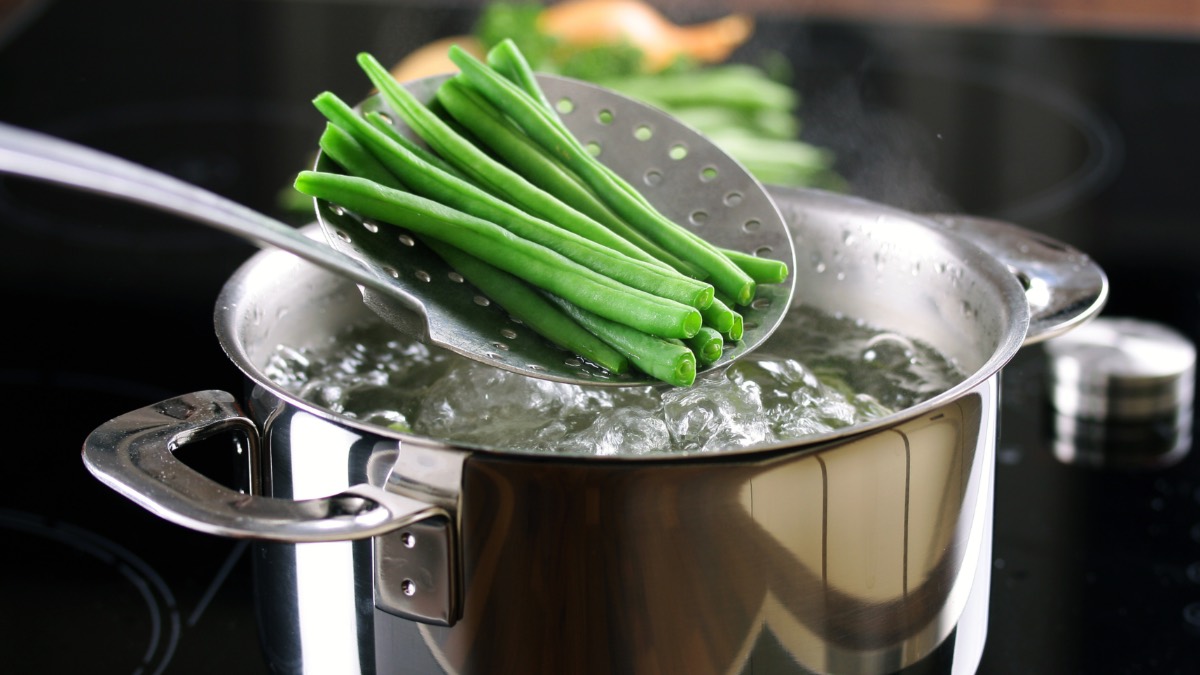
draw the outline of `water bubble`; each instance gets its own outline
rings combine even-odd
[[[883,333],[872,338],[866,342],[860,358],[862,362],[873,367],[889,369],[905,367],[913,362],[916,348],[912,341],[905,337],[894,333]]]
[[[784,324],[762,350],[719,371],[702,373],[693,387],[578,387],[510,373],[400,338],[383,322],[350,328],[327,348],[312,351],[281,345],[267,365],[268,378],[290,392],[342,415],[436,439],[530,452],[630,456],[672,453],[708,453],[800,438],[857,424],[917,403],[961,380],[962,374],[929,348],[896,333],[881,332],[859,317],[833,315],[800,304],[787,313]],[[507,344],[502,337],[489,348],[499,355]]]

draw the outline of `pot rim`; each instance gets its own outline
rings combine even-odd
[[[926,414],[966,394],[997,374],[1014,356],[1024,343],[1029,329],[1031,310],[1020,280],[1002,261],[969,239],[940,226],[931,218],[862,198],[810,188],[784,188],[768,186],[777,195],[824,202],[849,209],[865,209],[882,216],[889,216],[931,230],[935,236],[944,237],[962,260],[969,261],[973,270],[996,289],[1012,320],[987,360],[954,386],[913,406],[852,426],[785,441],[777,441],[718,451],[665,453],[646,455],[591,455],[579,453],[553,453],[515,448],[502,448],[438,439],[379,426],[344,416],[325,407],[300,398],[271,381],[251,359],[226,318],[237,303],[231,296],[249,274],[272,257],[291,256],[284,251],[268,250],[257,252],[238,268],[222,288],[214,315],[217,337],[226,354],[248,379],[281,399],[314,416],[367,433],[425,447],[484,453],[501,457],[552,461],[621,462],[742,461],[780,453],[805,451],[874,432]],[[304,227],[313,236],[321,236],[317,224]],[[326,273],[313,266],[318,273]]]

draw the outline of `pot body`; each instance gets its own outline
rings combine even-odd
[[[261,299],[280,297],[287,287],[256,289],[251,312],[238,292],[218,320],[218,331],[235,361],[251,375],[250,414],[264,438],[263,465],[256,468],[266,495],[294,500],[315,499],[365,482],[431,501],[443,500],[452,518],[445,530],[402,531],[419,542],[434,540],[460,562],[449,574],[414,550],[380,536],[369,542],[262,544],[256,558],[265,642],[286,672],[476,673],[824,673],[879,674],[923,667],[933,654],[953,672],[973,672],[981,653],[986,622],[998,371],[1026,339],[1029,310],[1008,269],[986,254],[908,214],[864,202],[814,193],[779,201],[798,239],[797,302],[848,314],[933,344],[973,375],[967,382],[925,405],[866,428],[750,452],[659,461],[599,461],[451,448],[417,438],[392,438],[283,396],[256,372],[273,344],[302,344],[359,318],[353,290],[314,282],[306,291],[323,299],[307,308],[304,322],[243,320],[289,314]],[[433,499],[428,476],[413,464],[454,467]],[[255,269],[270,284],[294,283],[294,273]],[[442,611],[412,609],[431,594]],[[394,458],[404,456],[424,458],[399,468]],[[786,349],[773,340],[763,350]]]
[[[257,545],[255,556],[256,584],[266,647],[278,672],[301,673],[693,673],[811,673],[974,672],[983,649],[989,588],[997,382],[991,377],[954,401],[887,429],[805,451],[716,461],[601,463],[471,454],[463,461],[459,518],[463,614],[452,626],[433,625],[378,610],[372,596],[377,541]],[[266,433],[271,494],[292,499],[319,497],[365,481],[380,481],[370,468],[392,466],[399,442],[352,431],[296,408],[260,388],[252,396],[254,416]],[[391,559],[393,568],[418,567],[404,558]]]
[[[100,480],[159,515],[203,532],[256,539],[255,564],[265,650],[278,673],[642,674],[974,672],[986,632],[999,371],[1024,343],[1070,327],[1099,311],[1108,292],[1105,278],[1083,256],[1056,242],[1022,240],[1016,250],[1046,254],[1027,270],[951,232],[972,225],[958,218],[948,225],[869,202],[815,191],[776,191],[774,196],[792,231],[797,253],[795,303],[864,319],[876,327],[924,341],[955,361],[966,376],[961,383],[916,406],[853,428],[788,442],[691,456],[632,458],[531,454],[518,449],[461,446],[368,425],[289,394],[270,379],[267,364],[278,345],[319,348],[353,323],[372,320],[357,287],[282,252],[258,253],[225,286],[215,312],[217,337],[248,383],[244,406],[225,392],[196,392],[123,415],[94,431],[84,443],[84,462]],[[174,449],[199,437],[232,431],[245,440],[251,483],[242,494],[200,478],[172,457]],[[789,337],[782,328],[761,350],[786,355]],[[1031,331],[1032,294],[1036,290],[1039,329]],[[1011,226],[988,231],[1006,241]]]

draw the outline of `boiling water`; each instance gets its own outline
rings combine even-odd
[[[704,453],[796,439],[860,423],[921,402],[963,380],[963,373],[934,349],[900,335],[876,330],[865,324],[800,306],[791,309],[775,336],[762,347],[720,372],[702,374],[692,387],[583,387],[523,377],[410,341],[397,341],[394,330],[381,323],[352,327],[326,348],[279,347],[265,370],[274,382],[297,396],[351,418],[428,437],[478,446],[550,453],[633,456],[655,453]]]

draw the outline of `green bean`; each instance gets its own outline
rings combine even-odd
[[[613,280],[614,284],[628,286],[699,308],[711,303],[713,287],[671,270],[633,259],[584,237],[537,218],[469,183],[458,179],[423,162],[400,145],[390,144],[387,136],[330,92],[324,92],[314,99],[315,106],[334,123],[346,129],[395,174],[404,176],[408,190],[479,218],[493,222],[521,237],[535,241]]]
[[[536,73],[530,65],[512,39],[505,39],[493,46],[486,55],[487,64],[523,91],[539,105],[539,112],[565,136],[573,137],[572,133],[562,122],[557,111],[548,99],[537,80]],[[674,268],[700,278],[707,277],[707,272],[675,256],[634,230],[588,189],[587,193],[592,199],[579,208],[597,220],[609,225],[646,250],[651,251],[660,259],[668,261]],[[613,181],[628,189],[630,197],[637,199],[648,209],[655,209],[644,196],[630,186],[605,165],[600,164]],[[565,167],[525,134],[516,135],[529,140],[530,144],[559,169],[556,173],[563,173],[578,182],[578,176]],[[459,89],[471,95],[478,106],[488,106],[496,117],[507,120],[488,100],[480,96],[467,85],[460,85]],[[449,79],[451,83],[466,82],[467,78],[461,74]],[[631,231],[637,235],[638,239],[626,233]],[[592,208],[596,209],[596,214],[591,213]],[[613,220],[620,225],[612,225]]]
[[[467,180],[467,176],[456,167],[435,153],[421,146],[401,133],[389,123],[376,125],[382,132],[396,144],[412,155],[416,156],[424,162],[463,180]],[[363,117],[377,116],[386,122],[392,121],[377,110],[362,113]]]
[[[744,318],[742,314],[731,307],[731,302],[726,298],[722,297],[720,298],[714,297],[714,306],[719,302],[721,306],[729,308],[732,313],[731,322],[727,331],[721,331],[730,341],[735,342],[742,340],[744,332]]]
[[[564,132],[569,133],[561,123],[556,111],[545,95],[537,81],[535,73],[512,39],[506,39],[495,45],[486,55],[487,63],[497,71],[537,101],[548,114],[547,118],[555,121]],[[777,261],[768,261],[727,249],[718,249],[733,261],[757,283],[780,283],[787,278],[787,268],[785,264]],[[640,193],[633,191],[632,197],[639,199],[648,208],[653,208]]]
[[[551,342],[597,364],[615,374],[626,372],[629,366],[628,359],[581,326],[529,285],[519,279],[492,266],[457,248],[428,237],[417,237],[482,293],[532,330]],[[329,122],[318,144],[333,161],[353,175],[364,177],[389,187],[403,189],[401,181],[345,131]]]
[[[491,68],[457,46],[451,46],[450,58],[477,90],[512,118],[536,141],[559,157],[625,220],[672,253],[699,266],[709,273],[712,284],[729,295],[740,305],[748,304],[755,294],[755,282],[718,250],[697,237],[687,236],[686,230],[647,205],[647,201],[630,194],[636,191],[597,160],[572,135],[563,133],[560,126],[549,120],[543,106]]]
[[[707,326],[703,326],[694,336],[683,341],[695,354],[697,362],[705,365],[713,363],[720,359],[723,353],[724,343],[724,336],[714,328]]]
[[[596,243],[658,266],[662,265],[642,252],[640,248],[561,200],[551,193],[524,179],[521,175],[485,154],[471,141],[463,137],[435,115],[392,77],[370,54],[359,54],[360,64],[386,100],[423,140],[473,179],[476,184],[499,198],[508,212],[521,210],[580,236],[574,243],[596,249]],[[626,283],[685,302],[696,303],[679,293],[698,293],[700,307],[708,303],[707,286],[700,287],[683,282],[682,275],[656,276],[655,286],[647,286],[639,273],[626,271],[629,267],[621,262],[622,270],[618,271],[608,268],[603,271]],[[452,193],[440,192],[436,198],[443,201],[454,198],[465,200],[483,199],[483,194],[467,195],[460,193],[467,188],[458,185]],[[510,227],[518,227],[507,220],[501,222],[494,212],[476,214]],[[590,264],[587,259],[577,257],[563,249],[558,248],[578,261]],[[478,204],[480,208],[499,206],[495,201]],[[468,204],[458,200],[456,208],[465,208]],[[523,231],[522,236],[534,236]]]
[[[358,60],[360,66],[388,103],[427,145],[483,188],[526,211],[582,236],[633,257],[655,262],[636,246],[548,191],[539,187],[518,172],[487,155],[474,143],[460,135],[445,122],[434,114],[402,85],[369,53],[359,53]]]
[[[742,339],[744,332],[744,317],[739,313],[735,313],[733,326],[730,330],[728,336],[730,340],[736,342]]]
[[[535,72],[513,40],[509,38],[499,42],[487,51],[486,58],[488,64],[527,93],[548,110],[553,111],[553,107],[538,84]]]
[[[615,233],[632,251],[620,246],[611,246],[634,257],[670,266],[682,272],[694,275],[696,269],[666,251],[622,220],[573,174],[547,153],[490,103],[457,78],[453,77],[444,82],[437,91],[437,98],[452,117],[478,138],[509,166],[531,182]]]
[[[655,378],[676,386],[689,386],[694,383],[696,372],[696,355],[681,341],[652,336],[597,315],[551,294],[547,296],[574,319],[618,351],[625,355],[635,367]]]
[[[562,122],[557,111],[545,95],[538,82],[535,73],[512,39],[506,39],[495,45],[486,55],[487,64],[527,94],[538,104],[546,122],[554,125],[561,134],[569,137],[574,136]],[[631,186],[602,162],[598,166],[607,176],[610,181],[624,189],[627,196],[649,211],[655,211],[655,207],[638,191]],[[672,255],[671,266],[700,278],[707,278],[708,273]],[[708,245],[701,240],[698,244],[702,246]],[[462,74],[453,79],[463,79]]]
[[[348,131],[328,121],[319,141],[320,149],[349,174],[363,177],[395,189],[406,189],[402,182],[360,144]]]
[[[723,253],[758,283],[782,283],[787,279],[789,271],[786,263],[777,260],[761,257],[730,249],[722,249]]]
[[[361,114],[363,118],[387,137],[398,144],[406,153],[437,169],[462,181],[469,182],[483,188],[474,182],[471,177],[454,165],[435,153],[416,144],[402,133],[394,126],[395,120],[390,116],[378,110],[371,110]]]
[[[660,337],[685,338],[694,335],[702,325],[702,318],[696,308],[616,283],[546,247],[517,236],[496,224],[417,195],[393,189],[363,178],[316,171],[301,171],[294,184],[300,192],[338,205],[364,217],[410,229],[415,233],[444,241],[538,287],[554,293],[601,316]]]
[[[440,241],[431,239],[423,241],[467,280],[506,311],[536,333],[565,349],[602,367],[615,374],[628,372],[630,361],[625,356],[585,328],[540,293],[519,279],[457,248]]]
[[[734,316],[737,312],[728,306],[720,297],[714,296],[713,302],[707,307],[702,310],[702,314],[704,325],[708,325],[713,327],[723,334],[728,334],[734,323]]]

